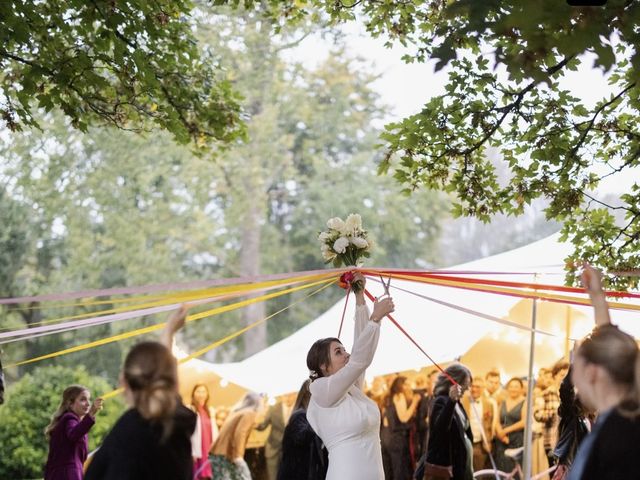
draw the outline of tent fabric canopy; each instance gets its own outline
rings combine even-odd
[[[393,279],[391,283],[391,291],[396,307],[394,316],[398,322],[436,362],[450,361],[460,357],[482,338],[498,332],[503,326],[487,319],[415,296],[407,292],[413,292],[494,317],[505,317],[521,299],[513,297]],[[306,354],[312,343],[318,339],[337,335],[344,304],[344,298],[304,327],[282,340],[240,362],[221,364],[211,364],[211,368],[221,376],[248,389],[274,396],[297,390],[307,377]],[[453,267],[446,270],[464,272],[475,271],[474,278],[483,278],[562,285],[564,278],[564,260],[571,250],[571,246],[558,241],[559,233],[520,248]],[[367,372],[368,377],[430,366],[429,360],[389,321],[383,321],[379,347],[373,362]],[[638,338],[640,321],[634,319],[638,313],[628,312],[613,312],[613,320]],[[351,349],[353,338],[352,324],[354,301],[350,299],[341,338],[347,349]],[[384,292],[379,280],[369,279],[367,287],[375,296]],[[579,311],[591,318],[590,307],[574,307]]]

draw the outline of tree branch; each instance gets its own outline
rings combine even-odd
[[[516,94],[516,98],[512,103],[505,106],[494,109],[494,111],[503,113],[499,120],[495,123],[493,127],[487,131],[483,137],[469,148],[460,153],[464,155],[472,153],[483,145],[486,141],[492,137],[494,133],[498,130],[508,115],[513,112],[513,110],[519,106],[526,94],[532,90],[540,81],[533,81],[522,90]],[[559,63],[547,69],[548,76],[552,76],[567,65],[574,57],[574,55],[566,57]]]
[[[313,33],[312,31],[308,31],[308,32],[304,34],[299,38],[295,40],[288,43],[282,45],[275,49],[275,52],[280,52],[299,45],[301,42]],[[320,28],[324,28],[329,25],[327,24],[323,24]]]
[[[34,62],[10,53],[3,49],[0,52],[0,56],[31,66],[31,67],[40,69],[46,72],[51,76],[55,75],[54,71],[48,68]]]
[[[614,210],[621,210],[629,212],[634,211],[626,207],[621,206],[615,207],[603,202],[603,201],[599,200],[591,195],[587,194],[583,189],[577,188],[576,187],[576,191],[577,191],[582,195],[588,198],[593,202],[597,203],[609,209]]]
[[[585,140],[587,135],[592,128],[594,124],[596,119],[603,110],[607,107],[611,105],[620,99],[626,92],[635,87],[636,83],[635,82],[630,84],[615,96],[615,97],[601,105],[594,113],[592,117],[589,121],[587,126],[576,144],[569,153],[568,158],[574,158],[578,150],[583,144]],[[564,169],[565,161],[560,171],[561,173]]]

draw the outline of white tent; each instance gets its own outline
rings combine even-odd
[[[513,297],[397,280],[391,281],[391,292],[396,304],[395,318],[436,362],[450,361],[461,356],[483,337],[497,335],[505,326],[485,318],[416,296],[407,292],[412,292],[444,302],[495,317],[508,318],[510,312],[532,311],[520,305],[517,309],[518,302],[533,302]],[[337,335],[344,304],[343,299],[307,325],[288,337],[241,362],[224,364],[211,364],[211,368],[221,376],[249,389],[273,396],[297,390],[302,381],[307,378],[306,355],[311,343],[320,338]],[[571,250],[571,245],[559,243],[557,234],[521,248],[453,267],[446,270],[488,272],[487,278],[562,285],[564,279],[563,260]],[[369,377],[428,366],[431,362],[392,324],[386,320],[382,326],[381,338],[376,356],[367,373]],[[614,312],[613,319],[637,337],[640,332],[640,319],[633,321],[633,316],[626,312]],[[352,344],[353,298],[350,298],[341,339],[348,349]],[[383,293],[380,283],[369,280],[368,289],[375,295]],[[564,337],[564,323],[550,329]],[[525,328],[531,318],[529,314],[517,322]],[[577,307],[579,311],[591,318],[589,307]],[[587,331],[579,331],[572,334],[579,337]],[[528,350],[529,344],[519,346]]]

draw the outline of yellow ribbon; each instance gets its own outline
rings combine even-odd
[[[322,291],[333,284],[337,282],[337,280],[333,280],[333,281],[324,285],[302,298],[296,301],[291,303],[285,307],[266,317],[250,324],[196,351],[184,358],[180,359],[178,363],[183,364],[205,354],[205,353],[226,343],[232,340],[283,312],[287,310],[301,302]],[[123,392],[123,388],[119,388],[100,396],[101,398],[106,399],[113,397]]]
[[[331,282],[335,282],[335,278],[329,278],[290,288],[277,292],[256,297],[187,316],[186,322],[189,322],[216,315],[241,308],[248,305],[264,301],[318,285]],[[19,362],[6,366],[13,367],[28,364],[47,359],[99,346],[155,331],[164,327],[166,322],[138,329],[73,347]]]
[[[56,323],[70,320],[86,318],[94,316],[126,312],[141,309],[199,300],[211,297],[220,297],[224,295],[231,295],[236,296],[253,291],[273,288],[287,284],[297,284],[309,281],[331,277],[335,277],[335,272],[328,272],[326,273],[287,278],[256,283],[250,283],[231,285],[224,285],[216,287],[169,295],[150,297],[161,299],[153,302],[138,303],[122,307],[114,308],[96,312],[92,312],[68,316],[50,320],[33,325]],[[147,297],[136,297],[128,300],[137,301],[145,301]],[[211,301],[218,301],[222,298],[216,298]]]

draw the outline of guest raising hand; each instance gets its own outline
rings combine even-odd
[[[83,464],[88,454],[88,432],[95,423],[95,416],[102,407],[102,398],[97,398],[91,403],[89,390],[85,387],[78,385],[73,385],[66,388],[62,395],[62,400],[45,431],[45,435],[49,440],[49,452],[44,474],[44,480],[81,480],[83,476]]]
[[[637,478],[640,471],[640,354],[635,339],[611,324],[608,307],[602,286],[600,272],[585,264],[582,280],[594,308],[596,326],[591,334],[580,343],[576,351],[571,371],[571,378],[576,388],[579,399],[587,409],[597,411],[598,418],[590,434],[582,441],[568,476],[568,480],[615,480]]]
[[[187,311],[184,305],[170,317],[162,336],[163,343],[148,341],[135,345],[127,355],[121,373],[121,381],[129,408],[118,420],[95,455],[87,470],[86,480],[192,480],[193,466],[190,438],[195,428],[196,415],[181,403],[178,391],[177,363],[170,350],[174,334],[184,325]]]

